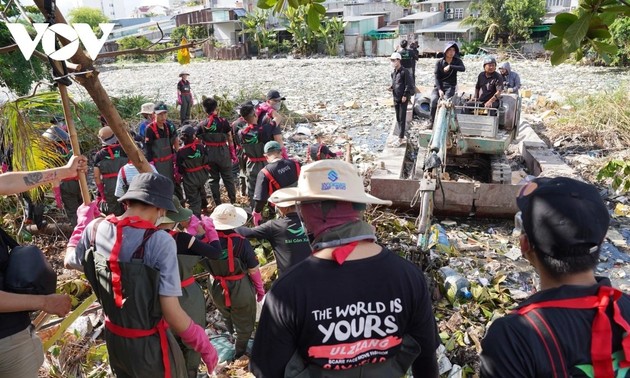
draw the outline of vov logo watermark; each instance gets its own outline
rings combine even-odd
[[[91,59],[95,59],[105,43],[115,24],[111,23],[98,24],[103,32],[102,38],[98,39],[89,24],[79,23],[70,25],[61,23],[50,25],[46,23],[34,23],[33,26],[37,33],[34,39],[31,38],[24,24],[16,23],[6,23],[7,26],[16,43],[26,60],[29,60],[40,41],[44,52],[48,57],[54,60],[61,61],[70,59],[78,50],[81,42]],[[55,38],[56,34],[72,42],[56,50]]]

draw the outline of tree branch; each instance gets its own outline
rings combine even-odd
[[[16,44],[11,44],[13,45],[3,46],[5,47],[0,47],[0,54],[8,53],[14,51],[18,49],[18,45]]]
[[[108,52],[102,53],[98,55],[98,58],[116,57],[116,56],[132,54],[139,54],[146,55],[155,54],[159,54],[184,48],[193,47],[198,44],[201,44],[212,38],[210,37],[200,41],[194,41],[190,43],[184,45],[171,47],[158,50],[149,50],[145,48],[139,48]]]
[[[629,3],[625,0],[617,0],[626,6],[630,7],[630,3]]]

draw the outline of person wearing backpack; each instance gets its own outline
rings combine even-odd
[[[262,222],[262,212],[269,197],[273,192],[279,189],[296,185],[300,172],[300,165],[297,161],[282,157],[282,147],[277,141],[269,141],[264,146],[264,155],[267,161],[266,166],[259,171],[257,176],[253,199],[255,204],[252,215],[254,225],[257,226]]]
[[[606,236],[610,220],[608,210],[595,186],[569,178],[557,177],[553,178],[537,178],[522,188],[516,202],[520,210],[515,217],[516,229],[521,231],[520,244],[523,257],[531,264],[540,276],[540,290],[528,298],[509,314],[492,322],[482,343],[481,364],[481,378],[503,377],[628,377],[627,369],[630,363],[630,296],[612,287],[609,278],[595,276],[594,270],[598,263],[602,244]]]
[[[29,311],[42,311],[59,316],[64,316],[71,310],[71,298],[67,295],[56,294],[44,295],[18,294],[7,291],[4,286],[5,276],[10,255],[8,246],[3,243],[0,247],[0,377],[10,377],[33,378],[38,377],[38,371],[44,360],[44,355],[41,342],[31,325]],[[60,179],[74,177],[80,172],[86,172],[88,167],[86,158],[82,156],[73,156],[64,167],[32,172],[8,172],[0,175],[0,195],[17,194]]]
[[[133,179],[127,192],[118,200],[125,203],[127,209],[122,216],[116,217],[112,215],[89,222],[91,205],[83,205],[78,213],[80,220],[68,243],[64,264],[68,268],[83,270],[103,308],[105,315],[105,339],[113,372],[119,377],[187,377],[187,370],[183,355],[173,335],[178,335],[182,341],[200,354],[210,373],[219,359],[203,328],[194,322],[182,308],[179,301],[182,292],[176,252],[176,242],[169,234],[156,228],[168,210],[175,211],[173,200],[173,182],[168,178],[155,173],[141,173]]]

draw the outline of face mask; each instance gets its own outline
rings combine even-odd
[[[281,103],[279,102],[277,102],[273,104],[272,107],[274,110],[279,111],[281,107]]]

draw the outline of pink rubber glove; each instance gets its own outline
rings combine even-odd
[[[200,354],[202,359],[206,365],[209,373],[213,371],[218,362],[218,353],[211,343],[203,328],[191,320],[190,326],[183,332],[179,334],[179,336],[183,342]]]
[[[55,200],[56,206],[58,209],[62,209],[63,208],[63,204],[60,187],[58,186],[54,186],[53,189]]]
[[[188,226],[186,230],[188,234],[196,236],[198,234],[197,229],[198,227],[201,223],[199,219],[194,215],[192,215]]]
[[[182,180],[182,176],[180,172],[179,171],[178,167],[174,161],[173,163],[174,181],[177,184],[181,184]]]
[[[178,95],[177,102],[178,105],[181,105],[182,103],[181,95]]]
[[[236,152],[236,151],[233,145],[231,146],[230,147],[230,155],[232,164],[234,164],[238,163],[238,158]]]
[[[342,157],[344,154],[344,152],[342,151],[338,151],[334,154],[338,157]]]
[[[251,281],[255,288],[257,296],[257,302],[263,301],[262,300],[265,294],[265,292],[262,280],[261,274],[259,269],[257,269],[255,273],[250,273],[249,276]]]
[[[105,192],[104,183],[100,182],[102,183],[98,184],[97,183],[97,187],[99,195],[100,198],[105,199]]]
[[[289,158],[287,150],[285,146],[283,146],[281,152],[282,150],[282,157],[283,159],[287,159]]]
[[[214,225],[212,218],[202,215],[202,217],[201,222],[205,231],[206,241],[208,243],[219,240],[219,237]]]
[[[252,213],[252,217],[254,225],[257,226],[261,223],[262,219],[262,214],[255,211],[253,212]]]
[[[3,162],[1,168],[2,166],[2,173],[6,173],[8,171],[9,167],[7,163],[5,162]]]
[[[97,202],[91,202],[88,204],[82,204],[77,210],[77,225],[74,230],[67,244],[67,248],[76,248],[83,232],[89,223],[97,217],[100,216],[100,212],[97,207]]]

